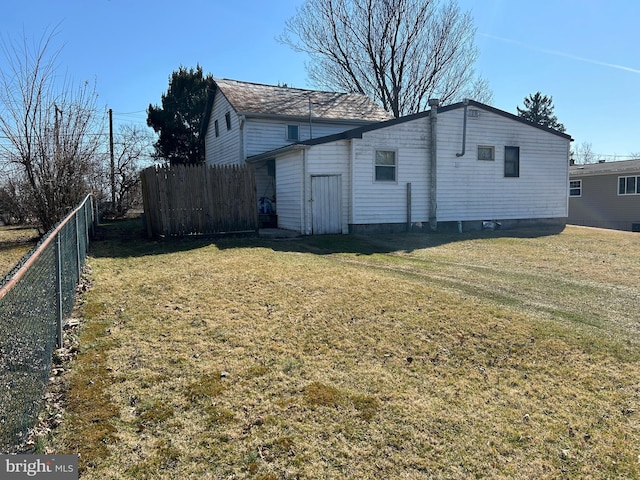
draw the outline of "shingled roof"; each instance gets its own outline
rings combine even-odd
[[[570,176],[585,176],[609,174],[623,174],[629,172],[635,172],[640,171],[640,159],[632,159],[634,160],[617,161],[587,164],[578,164],[570,166],[569,170]]]
[[[215,84],[239,114],[247,114],[270,116],[275,115],[280,116],[309,118],[309,100],[311,100],[312,112],[312,118],[317,119],[361,121],[366,122],[376,122],[391,119],[392,115],[387,112],[365,95],[352,93],[342,93],[318,91],[258,84],[226,79],[215,79]]]

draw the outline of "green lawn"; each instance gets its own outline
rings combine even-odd
[[[138,237],[138,222],[105,225],[106,239],[93,244],[89,261],[93,287],[82,299],[81,351],[68,374],[67,406],[62,425],[45,443],[50,451],[81,454],[82,479],[254,478],[259,479],[318,478],[443,478],[640,478],[640,333],[638,315],[640,303],[640,235],[568,226],[563,232],[533,231],[422,235],[331,236],[288,240],[236,239],[153,242]]]

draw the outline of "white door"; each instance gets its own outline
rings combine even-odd
[[[342,233],[341,210],[341,179],[340,175],[311,176],[311,204],[312,234],[327,234]]]

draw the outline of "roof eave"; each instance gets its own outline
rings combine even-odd
[[[238,111],[238,115],[243,115],[247,118],[288,121],[302,123],[309,123],[309,116],[298,116],[274,114],[259,113],[246,111]],[[354,119],[334,117],[315,117],[311,116],[311,123],[341,123],[357,125],[368,125],[373,123],[377,123],[381,120]]]
[[[469,99],[467,105],[470,106],[475,106],[504,117],[555,135],[566,139],[570,141],[575,141],[570,135],[551,128],[536,124],[509,112],[502,110],[496,108],[471,99]],[[447,111],[465,107],[465,103],[464,101],[438,108],[438,113],[443,113]]]
[[[280,155],[301,150],[307,150],[311,146],[298,143],[295,143],[259,154],[247,157],[246,162],[250,164],[257,163],[266,160],[272,159]]]

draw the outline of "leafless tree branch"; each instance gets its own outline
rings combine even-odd
[[[491,94],[486,81],[476,76],[474,68],[478,55],[474,42],[475,29],[470,14],[461,12],[455,1],[425,0],[307,0],[288,21],[280,40],[297,51],[308,53],[310,60],[306,68],[310,78],[315,84],[332,89],[360,92],[369,95],[397,117],[426,109],[428,98],[437,97],[444,103],[454,102],[472,94],[481,101],[491,100]]]

